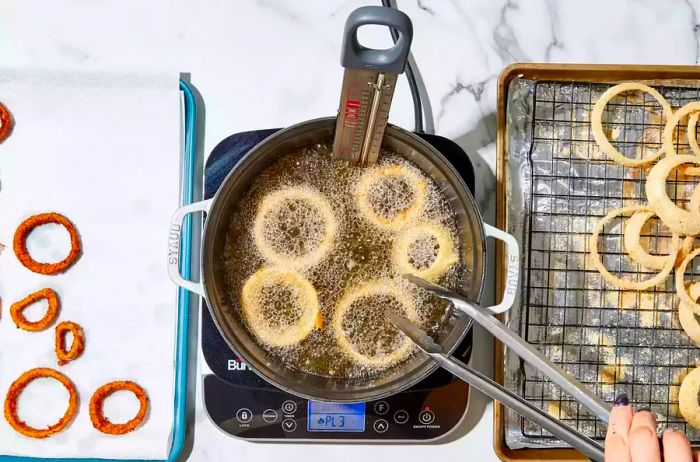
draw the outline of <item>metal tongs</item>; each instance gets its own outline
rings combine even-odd
[[[600,444],[577,431],[569,427],[519,396],[475,370],[452,358],[424,331],[407,319],[400,316],[391,310],[386,310],[385,314],[388,320],[408,337],[436,363],[492,398],[499,401],[522,416],[545,429],[595,461],[604,461],[604,449]],[[510,329],[505,326],[489,311],[468,301],[459,295],[415,276],[405,275],[406,278],[421,288],[439,297],[450,301],[454,306],[488,331],[524,360],[540,371],[604,422],[608,421],[611,407],[588,389],[575,378],[561,369]]]

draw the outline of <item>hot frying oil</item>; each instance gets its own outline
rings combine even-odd
[[[397,273],[392,264],[392,241],[402,229],[385,229],[371,222],[358,208],[356,191],[360,180],[370,167],[362,167],[331,159],[332,145],[317,144],[290,153],[269,167],[256,179],[231,212],[224,257],[229,297],[235,313],[245,321],[241,311],[241,290],[247,279],[259,269],[275,265],[264,259],[256,243],[254,224],[261,202],[267,195],[285,188],[300,187],[319,193],[330,205],[337,227],[329,253],[319,261],[307,267],[293,268],[311,282],[317,294],[322,318],[316,328],[298,344],[282,348],[262,345],[287,367],[322,376],[355,378],[373,376],[394,365],[364,365],[353,359],[340,347],[334,334],[333,318],[337,303],[346,293],[364,282],[380,280],[395,285],[414,302],[418,324],[429,332],[438,333],[447,321],[445,302],[415,288]],[[368,355],[387,354],[399,347],[405,338],[384,320],[384,308],[403,310],[402,306],[386,294],[359,299],[343,319],[343,331],[361,354]],[[274,250],[293,259],[317,248],[326,236],[324,220],[315,208],[299,201],[273,216],[273,221],[264,227],[264,239]],[[377,166],[402,165],[419,175],[427,184],[426,205],[417,217],[403,227],[409,227],[423,221],[437,222],[449,230],[458,253],[461,246],[452,209],[436,184],[414,165],[398,154],[381,152]],[[415,190],[401,178],[392,177],[373,189],[368,201],[372,208],[388,219],[395,218],[415,200]],[[281,287],[259,296],[264,305],[261,310],[272,328],[296,322],[300,318],[303,308],[285,304],[285,300],[294,300],[289,290]],[[457,289],[464,270],[463,260],[457,262],[437,282],[450,289]],[[411,248],[411,252],[432,258],[431,251],[438,251],[433,239]],[[424,261],[416,267],[426,266]]]

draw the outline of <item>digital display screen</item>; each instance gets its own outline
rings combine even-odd
[[[308,401],[307,426],[307,430],[311,432],[315,431],[322,432],[363,432],[365,428],[365,403],[333,403]]]

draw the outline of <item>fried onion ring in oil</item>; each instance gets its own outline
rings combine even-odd
[[[662,108],[664,116],[668,120],[673,112],[671,106],[661,94],[656,90],[646,85],[634,82],[627,82],[613,86],[603,93],[596,102],[591,113],[591,126],[594,138],[601,150],[613,160],[618,163],[625,166],[640,166],[654,161],[661,157],[664,153],[664,146],[660,147],[653,155],[647,158],[638,158],[634,159],[627,157],[615,148],[608,139],[602,125],[602,116],[605,108],[611,99],[619,94],[632,90],[641,91],[650,95],[659,103]]]
[[[267,195],[262,199],[255,218],[253,228],[253,236],[258,249],[264,259],[275,265],[303,269],[315,265],[324,259],[332,249],[335,241],[338,225],[331,205],[322,193],[312,188],[304,186],[297,186],[278,190]],[[290,201],[297,201],[305,203],[311,206],[318,212],[324,223],[324,233],[317,247],[300,255],[287,254],[281,252],[268,242],[267,236],[269,229],[268,216],[273,215],[280,212],[285,204]]]
[[[136,429],[143,421],[146,415],[148,408],[148,397],[144,390],[137,383],[130,381],[115,381],[106,384],[97,389],[91,397],[89,405],[89,413],[94,428],[103,433],[113,435],[122,435],[130,432]],[[111,423],[103,414],[103,406],[104,400],[112,394],[122,390],[130,391],[135,395],[139,402],[140,406],[136,416],[127,422],[119,424]]]
[[[263,343],[273,346],[281,347],[295,345],[303,340],[316,328],[323,325],[317,293],[312,284],[301,274],[292,270],[275,267],[261,269],[253,274],[245,283],[241,292],[241,310],[249,328]],[[297,305],[303,312],[297,321],[291,325],[279,327],[273,327],[262,311],[262,304],[261,297],[264,290],[273,285],[282,285],[289,289]]]
[[[13,126],[13,119],[11,114],[5,105],[0,102],[0,144],[9,136]]]
[[[413,321],[417,320],[417,313],[411,295],[393,281],[389,280],[376,280],[378,281],[365,282],[351,289],[343,295],[341,299],[337,302],[333,319],[333,332],[338,344],[346,355],[355,362],[362,365],[373,367],[380,367],[389,365],[406,356],[411,350],[413,342],[401,332],[397,334],[403,337],[400,346],[390,353],[373,356],[364,355],[348,338],[343,326],[343,322],[347,313],[352,309],[352,305],[361,299],[373,296],[388,296],[397,301],[405,311],[404,316]]]
[[[72,420],[77,412],[78,402],[78,395],[74,384],[63,374],[55,370],[48,368],[35,368],[24,373],[12,383],[7,393],[4,405],[4,415],[10,426],[22,435],[32,438],[40,439],[48,437],[65,429]],[[46,377],[55,379],[65,387],[69,394],[69,404],[66,412],[57,423],[45,428],[40,429],[31,427],[21,420],[18,414],[18,398],[29,383],[38,378]]]
[[[75,226],[67,217],[55,212],[51,212],[31,216],[21,223],[15,232],[13,242],[13,249],[18,259],[27,269],[38,274],[51,275],[57,274],[65,271],[74,263],[81,253],[81,244],[79,235]],[[68,232],[70,236],[71,248],[69,254],[62,260],[56,263],[50,263],[38,262],[31,257],[27,248],[26,243],[27,238],[35,227],[50,223],[61,224]]]
[[[83,330],[79,324],[69,321],[63,321],[56,326],[55,331],[55,350],[58,361],[58,365],[62,366],[73,360],[74,360],[81,356],[85,347],[85,338]],[[73,339],[70,347],[67,351],[65,346],[66,336],[68,332],[72,333]]]
[[[458,258],[455,248],[453,237],[447,229],[438,223],[432,223],[428,222],[407,228],[395,238],[393,248],[393,262],[397,271],[402,274],[411,274],[430,281],[434,281],[444,274],[446,270],[458,262]],[[420,269],[415,266],[411,260],[411,246],[427,237],[436,239],[437,253],[434,260],[425,268]]]
[[[367,220],[378,227],[387,230],[397,230],[411,223],[423,212],[427,199],[427,181],[418,174],[407,167],[399,164],[371,167],[361,178],[355,191],[356,198],[358,202],[358,209]],[[410,206],[398,212],[394,217],[388,218],[377,213],[370,202],[370,192],[373,185],[385,178],[400,177],[406,179],[413,192],[413,200]]]
[[[60,301],[57,293],[53,289],[46,288],[30,294],[23,299],[11,305],[10,312],[12,318],[17,327],[27,331],[33,332],[42,331],[51,326],[57,319],[60,307]],[[27,320],[23,313],[25,309],[34,303],[45,298],[49,304],[45,315],[40,320],[33,322]]]
[[[598,238],[605,225],[614,218],[621,215],[626,215],[638,212],[648,212],[652,211],[649,207],[643,206],[631,206],[618,209],[611,212],[600,220],[595,226],[589,242],[589,248],[592,258],[593,264],[605,280],[623,289],[632,290],[644,290],[657,285],[663,281],[672,271],[675,263],[680,244],[680,239],[678,234],[674,232],[672,236],[671,248],[664,267],[658,274],[646,280],[638,281],[634,281],[620,278],[610,273],[604,265],[598,250]]]

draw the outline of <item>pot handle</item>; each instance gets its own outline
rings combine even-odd
[[[519,281],[520,267],[520,252],[518,243],[515,237],[497,228],[484,224],[484,230],[487,237],[491,237],[500,240],[505,244],[507,253],[506,262],[506,282],[504,292],[500,304],[486,308],[495,314],[499,314],[509,310],[514,304]]]
[[[182,252],[181,245],[183,228],[182,223],[187,215],[198,212],[208,212],[212,201],[213,200],[209,199],[184,206],[176,210],[171,220],[168,242],[168,253],[167,260],[168,274],[171,280],[177,285],[193,293],[203,296],[204,292],[202,283],[188,280],[182,277],[180,270],[181,252]]]

